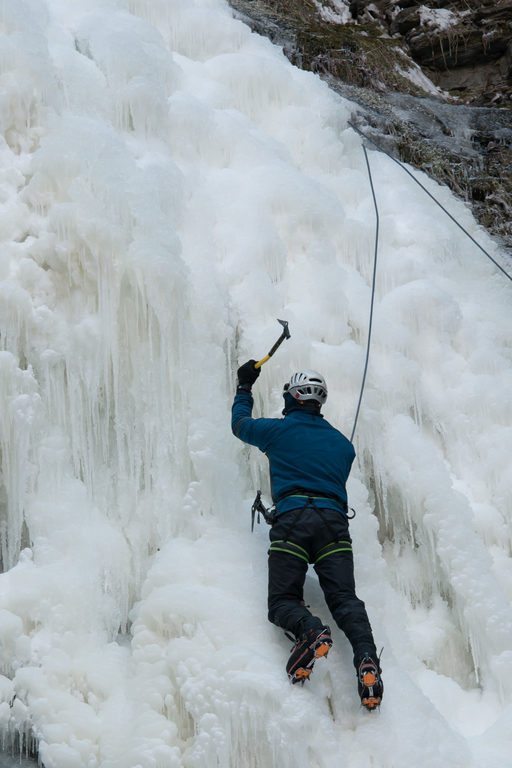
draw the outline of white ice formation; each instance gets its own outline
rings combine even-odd
[[[266,619],[266,530],[249,531],[249,504],[256,487],[267,489],[265,458],[232,438],[229,421],[236,365],[265,354],[278,333],[277,316],[289,320],[292,337],[265,367],[255,389],[257,413],[280,415],[280,385],[297,365],[321,370],[329,385],[326,418],[350,434],[360,386],[367,333],[375,219],[360,138],[346,125],[353,106],[332,93],[315,76],[292,68],[279,49],[244,26],[221,0],[2,0],[0,7],[0,514],[3,572],[0,577],[0,723],[5,739],[20,731],[34,736],[44,768],[409,768],[485,768],[508,763],[512,746],[512,627],[511,490],[512,404],[511,285],[406,175],[383,154],[369,152],[382,223],[374,330],[367,386],[355,440],[358,459],[349,485],[358,592],[367,605],[379,647],[384,646],[385,703],[376,717],[360,711],[348,642],[335,630],[333,650],[306,689],[290,688],[283,671],[290,644]],[[449,191],[422,177],[428,187],[497,259],[505,258]],[[313,578],[306,583],[309,603],[328,620],[319,590]]]

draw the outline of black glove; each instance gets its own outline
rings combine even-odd
[[[262,368],[255,368],[256,360],[251,359],[239,368],[237,372],[237,392],[241,391],[250,392],[253,385],[260,374]]]

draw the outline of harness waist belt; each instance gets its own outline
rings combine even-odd
[[[312,498],[313,500],[317,499],[320,500],[328,500],[336,502],[340,507],[346,511],[348,507],[347,503],[336,495],[325,493],[312,492],[301,489],[295,489],[281,494],[275,501],[276,505],[287,498],[294,497],[306,499]]]

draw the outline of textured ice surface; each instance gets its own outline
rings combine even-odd
[[[361,381],[368,321],[375,220],[360,139],[346,126],[351,107],[310,74],[294,69],[277,49],[236,20],[222,0],[4,0],[0,7],[0,409],[2,572],[0,587],[0,721],[6,741],[21,732],[36,738],[44,768],[305,767],[358,767],[488,768],[510,755],[512,655],[511,464],[511,286],[407,176],[385,156],[369,152],[382,222],[373,345],[356,442],[358,457],[349,486],[359,596],[365,599],[383,658],[386,693],[381,713],[372,718],[360,710],[347,641],[335,630],[333,650],[306,689],[291,689],[283,672],[289,641],[266,621],[266,529],[249,534],[249,507],[255,487],[269,491],[264,457],[243,447],[230,434],[229,415],[236,367],[250,357],[263,357],[280,331],[274,318],[287,318],[293,336],[264,369],[255,389],[256,412],[279,416],[281,384],[296,366],[322,370],[330,388],[325,417],[350,434]],[[422,181],[497,259],[501,254],[447,190],[422,177]],[[318,585],[308,579],[307,602],[327,620]]]

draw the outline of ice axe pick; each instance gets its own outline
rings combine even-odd
[[[268,361],[278,348],[283,341],[290,338],[290,334],[288,326],[288,322],[283,320],[278,319],[278,321],[283,327],[283,331],[281,335],[278,339],[274,344],[266,356],[253,365],[255,369],[259,369],[264,363]]]

